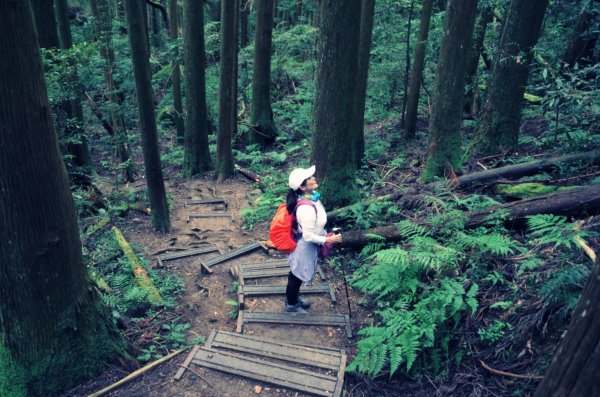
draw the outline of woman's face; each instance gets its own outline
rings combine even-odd
[[[306,184],[305,186],[301,186],[301,189],[307,193],[311,193],[319,187],[317,186],[319,186],[315,177],[313,176],[306,180]]]

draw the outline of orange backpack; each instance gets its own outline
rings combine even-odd
[[[289,214],[286,207],[286,204],[281,204],[278,208],[270,226],[269,233],[269,237],[276,249],[284,253],[288,254],[294,251],[300,236],[297,226],[296,215],[296,210],[301,205],[312,205],[316,212],[316,208],[310,200],[298,200],[296,205],[292,214]]]

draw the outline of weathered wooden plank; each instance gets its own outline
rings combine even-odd
[[[242,332],[244,323],[269,323],[288,324],[303,325],[326,326],[345,326],[348,339],[352,337],[352,331],[348,314],[297,314],[285,313],[257,312],[239,311],[244,315],[238,318],[238,332]]]
[[[210,246],[206,247],[199,248],[191,249],[184,251],[158,256],[159,261],[162,262],[192,256],[218,251],[218,248],[214,246]]]
[[[209,260],[203,261],[201,263],[202,268],[205,272],[212,273],[211,267],[215,265],[229,260],[241,255],[252,251],[259,248],[264,248],[264,246],[258,242],[253,242],[246,245],[233,250],[225,254],[216,257]]]
[[[277,385],[322,396],[331,396],[334,392],[337,381],[337,377],[335,377],[280,364],[244,356],[240,356],[204,347],[199,349],[195,357],[192,361],[194,364],[232,374],[243,376],[251,379],[264,381]]]
[[[218,331],[213,341],[205,347],[221,348],[255,354],[261,356],[278,359],[295,363],[299,363],[308,365],[337,371],[341,364],[342,356],[340,350],[329,350],[293,344],[280,341],[274,339],[243,335],[228,332]]]
[[[346,349],[341,349],[341,358],[340,365],[338,369],[338,373],[336,385],[334,390],[333,397],[341,397],[343,392],[344,377],[345,369],[346,369],[347,357],[345,350]]]
[[[192,360],[195,356],[200,347],[200,345],[194,345],[194,346],[189,354],[186,358],[184,362],[180,367],[176,373],[174,377],[174,380],[180,380],[183,375],[185,371],[188,367]]]
[[[244,270],[257,270],[273,268],[289,267],[287,260],[283,259],[284,260],[273,260],[261,262],[256,262],[240,264],[240,268]]]
[[[226,208],[228,205],[228,201],[222,198],[212,198],[208,199],[196,199],[188,200],[184,201],[184,207],[186,207],[186,209],[189,205],[210,204],[224,204]]]
[[[240,285],[240,292],[245,296],[256,296],[277,295],[286,294],[286,285]],[[333,302],[336,302],[335,293],[331,284],[327,283],[328,284],[303,285],[299,291],[303,294],[329,293]]]
[[[199,218],[228,218],[233,219],[233,214],[231,213],[199,213],[189,212],[187,220]]]
[[[261,270],[242,270],[239,274],[243,276],[244,279],[249,279],[262,278],[282,276],[287,276],[290,270],[289,266],[286,265],[286,267],[274,268],[269,268]]]

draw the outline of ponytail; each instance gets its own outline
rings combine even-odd
[[[297,192],[290,188],[287,195],[286,202],[286,206],[287,210],[290,215],[293,213],[297,203]]]

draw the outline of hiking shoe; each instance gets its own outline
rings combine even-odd
[[[299,295],[297,301],[298,299],[298,302],[303,309],[307,309],[310,308],[311,304],[311,302],[307,299],[305,298],[301,295]]]
[[[285,310],[283,310],[287,313],[296,314],[308,314],[308,312],[303,309],[300,305],[300,303],[298,303],[295,305],[290,305],[286,303],[285,306]]]

